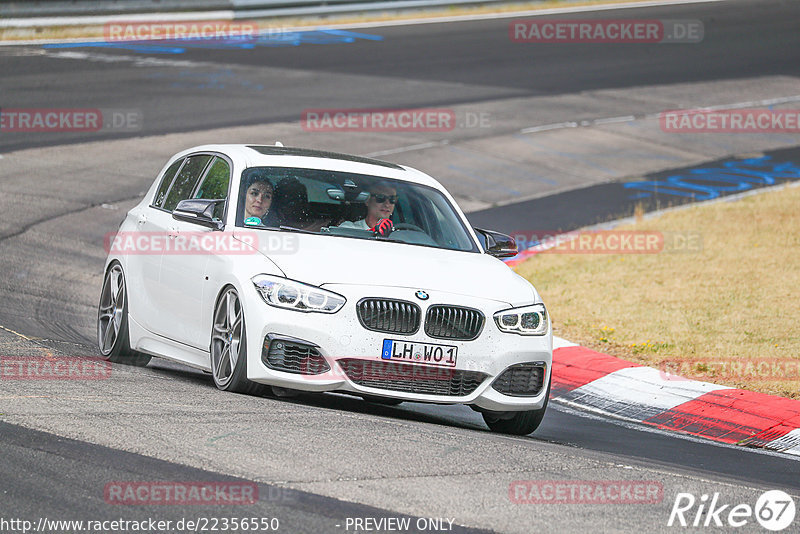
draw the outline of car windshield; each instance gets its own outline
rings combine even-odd
[[[276,231],[301,231],[322,235],[373,240],[377,239],[453,250],[479,252],[477,246],[451,204],[440,191],[432,187],[374,176],[315,169],[272,167],[252,167],[242,172],[236,226]],[[393,230],[379,237],[372,229],[382,219],[391,219]]]

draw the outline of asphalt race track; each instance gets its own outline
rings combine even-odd
[[[705,38],[702,44],[645,45],[611,44],[604,46],[573,44],[541,44],[533,47],[511,42],[508,37],[509,19],[352,30],[352,42],[287,46],[258,46],[252,49],[183,47],[184,53],[146,53],[124,48],[92,47],[47,48],[48,56],[37,60],[27,55],[3,58],[3,107],[12,108],[43,102],[58,108],[86,106],[143,110],[146,134],[152,134],[297,120],[305,108],[374,108],[433,107],[530,96],[559,95],[596,90],[796,74],[800,43],[796,30],[796,7],[790,2],[732,2],[658,7],[636,11],[652,19],[694,19],[705,21]],[[0,151],[53,143],[51,136],[37,135],[0,138]],[[112,137],[115,133],[103,131],[97,133],[60,135],[56,141]],[[602,18],[633,18],[632,10],[603,12]],[[63,56],[87,53],[87,59],[67,61]],[[202,72],[191,71],[193,62],[208,64]],[[541,123],[553,122],[545,110],[540,110]],[[600,17],[596,14],[584,13],[569,18]],[[169,68],[158,69],[159,60]]]
[[[106,117],[136,117],[93,132],[0,132],[0,356],[96,356],[94,326],[104,258],[103,239],[139,199],[169,156],[181,149],[209,142],[274,142],[366,154],[415,166],[439,178],[457,198],[473,223],[509,232],[533,228],[570,229],[630,215],[635,203],[644,199],[648,210],[690,201],[684,196],[649,196],[636,184],[753,157],[800,165],[800,136],[788,134],[694,136],[660,132],[651,114],[664,110],[735,103],[797,108],[800,3],[770,0],[716,2],[584,13],[568,17],[702,20],[705,39],[697,44],[520,44],[509,41],[507,19],[362,28],[292,36],[294,40],[253,46],[99,46],[95,44],[0,46],[0,108],[99,108]],[[3,519],[164,520],[234,517],[279,518],[279,532],[374,532],[392,529],[356,529],[352,518],[407,518],[418,532],[482,532],[672,531],[667,522],[677,493],[718,494],[722,504],[754,503],[765,490],[780,489],[800,497],[800,462],[787,456],[690,439],[584,413],[552,402],[540,430],[522,439],[492,434],[470,408],[406,403],[391,408],[340,395],[307,395],[291,399],[218,393],[208,375],[164,361],[154,361],[144,369],[114,365],[110,379],[93,381],[1,381],[0,389],[0,532]],[[255,504],[239,506],[129,506],[107,503],[103,489],[114,481],[156,481],[256,483],[259,497]],[[448,132],[320,132],[302,128],[302,111],[322,108],[452,108],[459,124]],[[650,504],[518,504],[508,492],[520,480],[656,481],[664,490],[659,502]],[[741,531],[762,531],[753,518]]]

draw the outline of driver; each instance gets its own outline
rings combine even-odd
[[[244,225],[263,225],[267,224],[267,217],[270,212],[274,191],[274,187],[266,174],[258,172],[252,172],[245,180],[243,185],[244,197]]]
[[[377,182],[369,188],[370,195],[366,201],[367,214],[365,218],[354,222],[348,221],[343,222],[339,227],[346,228],[352,228],[375,231],[381,235],[388,235],[393,227],[391,219],[398,198],[395,187],[386,182]]]

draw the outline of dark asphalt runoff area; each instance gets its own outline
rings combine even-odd
[[[800,496],[800,462],[792,458],[663,433],[552,404],[541,427],[531,437],[513,438],[489,434],[479,415],[467,408],[404,403],[396,407],[379,406],[341,395],[310,395],[291,400],[218,395],[208,375],[160,360],[143,369],[114,366],[114,382],[59,392],[57,385],[37,384],[18,390],[0,382],[0,516],[36,519],[178,519],[202,516],[276,517],[283,532],[348,532],[340,525],[352,517],[444,517],[460,503],[471,522],[500,532],[612,530],[630,532],[663,530],[676,491],[725,491],[742,500],[776,487]],[[52,163],[48,176],[0,176],[0,193],[13,195],[19,179],[42,180],[42,216],[19,227],[2,234],[0,327],[0,340],[25,354],[30,340],[39,349],[74,356],[97,355],[91,327],[104,254],[98,244],[150,184],[154,163],[134,152],[115,156],[147,167],[138,173],[102,175],[95,160],[69,164],[85,169],[86,204],[73,203],[61,193],[58,168],[78,143],[121,139],[171,143],[167,134],[202,132],[214,128],[296,122],[308,108],[413,108],[507,101],[531,96],[576,95],[589,90],[630,90],[645,86],[798,76],[800,4],[775,0],[731,1],[564,15],[557,18],[691,19],[704,21],[704,45],[517,45],[508,40],[509,19],[364,28],[344,42],[273,46],[156,51],[146,48],[0,46],[0,108],[90,108],[135,111],[146,119],[138,128],[77,133],[0,133],[0,155],[39,148]],[[726,157],[605,183],[591,182],[562,192],[468,213],[473,224],[511,233],[524,228],[567,230],[631,215],[638,204],[649,211],[787,182],[772,166],[773,183],[750,179],[759,173],[742,173],[742,158]],[[544,505],[524,509],[491,501],[496,492],[508,492],[508,479],[614,479],[630,475],[664,480],[665,498],[657,509]],[[109,481],[257,481],[262,500],[244,510],[198,506],[120,507],[106,504],[102,490]],[[742,182],[704,182],[698,170],[730,164],[746,177]],[[780,163],[800,165],[800,148],[782,148],[752,155]],[[231,435],[231,448],[203,449],[212,422]],[[665,183],[679,183],[679,193],[664,193]],[[64,222],[46,220],[50,210],[64,216]],[[541,124],[577,118],[554,115]],[[66,280],[52,276],[54,270],[67,272]],[[404,506],[413,507],[414,514],[397,512]],[[480,532],[456,526],[452,532]],[[419,142],[410,136],[397,144]]]
[[[799,180],[800,147],[771,151],[765,154],[771,160],[770,164],[780,169],[780,165],[791,165],[792,172],[775,172],[765,181],[758,179],[764,168],[742,165],[735,169],[731,168],[726,181],[721,184],[715,172],[716,180],[703,180],[710,175],[701,172],[710,169],[720,169],[741,160],[733,158],[727,158],[698,166],[672,169],[646,176],[641,180],[626,182],[607,182],[530,200],[469,213],[468,217],[473,226],[490,228],[512,235],[538,230],[542,232],[565,232],[633,216],[638,208],[643,213],[686,205],[705,200],[711,200]],[[675,187],[676,180],[669,181],[669,177],[680,177],[682,187]]]

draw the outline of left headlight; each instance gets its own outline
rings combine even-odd
[[[500,311],[495,313],[494,318],[497,325],[501,331],[523,335],[545,335],[548,331],[548,318],[545,306],[541,303]]]
[[[346,300],[343,296],[321,288],[281,277],[268,275],[258,275],[252,278],[252,282],[266,303],[273,306],[297,311],[306,312],[336,313],[345,304]]]

